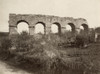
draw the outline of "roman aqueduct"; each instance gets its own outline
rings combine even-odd
[[[29,28],[29,33],[30,35],[34,35],[35,26],[37,23],[41,23],[44,27],[44,32],[45,34],[49,34],[51,31],[51,26],[52,24],[56,24],[58,27],[58,32],[59,34],[62,33],[66,32],[66,25],[70,25],[72,29],[73,34],[75,32],[80,32],[80,26],[83,26],[84,27],[84,31],[86,31],[87,33],[88,29],[88,24],[86,20],[87,19],[80,18],[74,19],[76,18],[68,17],[60,17],[56,16],[44,15],[39,15],[25,14],[9,14],[9,33],[12,34],[17,34],[18,33],[17,30],[17,26],[20,22],[24,22],[28,24]]]

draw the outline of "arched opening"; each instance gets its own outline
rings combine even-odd
[[[84,27],[82,26],[79,27],[81,28],[79,29],[84,30]]]
[[[51,26],[51,33],[57,34],[61,34],[61,27],[59,23],[53,23]]]
[[[37,24],[36,22],[35,29],[35,33],[38,34],[38,33],[45,34],[45,24],[42,22],[38,22]]]
[[[88,31],[88,25],[86,24],[82,24],[82,26],[83,26],[85,31]]]
[[[86,32],[88,31],[88,25],[86,24],[82,24],[80,27],[81,31]]]
[[[88,33],[88,25],[86,24],[82,24],[80,27],[80,34],[87,35]]]
[[[68,31],[72,31],[72,29],[70,25],[66,25],[66,30]]]
[[[70,32],[75,32],[75,25],[72,23],[68,23],[66,26],[66,30]]]
[[[23,32],[23,31],[27,31],[25,32],[29,33],[29,26],[27,22],[22,20],[20,21],[18,21],[17,24],[17,31],[19,34]]]

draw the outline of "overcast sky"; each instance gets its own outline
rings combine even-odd
[[[88,21],[89,27],[95,27],[93,28],[100,26],[100,0],[0,0],[0,31],[7,31],[5,32],[9,31],[9,27],[7,26],[9,26],[8,22],[9,18],[9,13],[24,14],[38,14],[53,15],[65,17],[71,17],[78,18],[82,17],[80,18],[84,18]]]

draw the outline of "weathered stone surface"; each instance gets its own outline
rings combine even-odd
[[[71,17],[60,17],[56,16],[44,15],[39,15],[25,14],[9,14],[9,33],[12,34],[17,34],[18,33],[16,29],[17,28],[17,24],[21,22],[26,22],[29,26],[29,31],[30,35],[34,35],[34,30],[35,26],[37,23],[41,23],[44,24],[45,29],[43,30],[45,30],[45,34],[49,34],[51,31],[51,25],[53,24],[57,24],[59,28],[59,32],[62,33],[66,32],[66,25],[70,25],[71,26],[73,31],[75,32],[79,32],[80,30],[80,26],[82,25],[86,31],[88,29],[88,25],[86,20],[82,18],[75,19]]]

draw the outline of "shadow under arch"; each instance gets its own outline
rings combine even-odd
[[[88,35],[89,31],[88,25],[83,23],[82,25],[81,23],[80,30],[80,34],[87,35]]]
[[[24,22],[28,24],[29,26],[29,23],[25,20],[21,20],[17,21],[16,25],[17,25],[22,22]]]
[[[88,31],[88,25],[83,23],[81,26],[83,26],[84,30],[84,31]]]
[[[69,23],[68,24],[71,28],[71,30],[74,34],[75,32],[75,25],[73,23]]]

